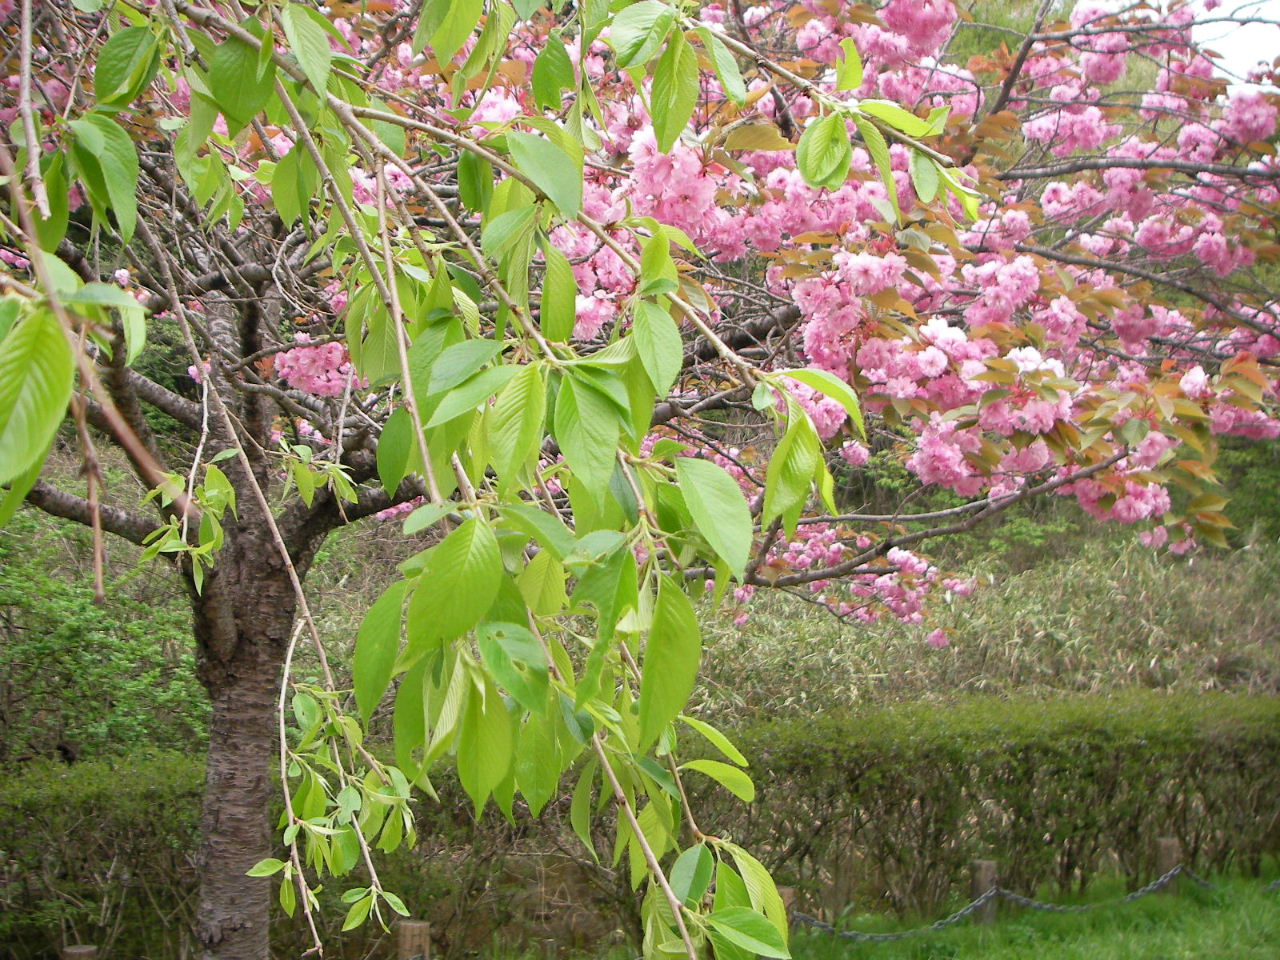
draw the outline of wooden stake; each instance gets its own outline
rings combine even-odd
[[[1177,838],[1167,837],[1157,838],[1156,845],[1156,871],[1157,877],[1164,875],[1184,861],[1180,842]],[[1161,891],[1168,894],[1177,894],[1178,878],[1174,877]]]
[[[396,960],[430,960],[430,926],[427,921],[415,920],[400,920],[395,926]]]
[[[971,899],[978,898],[997,885],[997,863],[993,860],[973,860],[970,866],[971,875],[970,892]],[[997,900],[993,897],[972,915],[975,923],[982,924],[993,924],[996,918]]]

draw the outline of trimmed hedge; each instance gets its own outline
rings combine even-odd
[[[1226,695],[1176,696],[1150,693],[1049,701],[970,699],[955,703],[888,707],[742,727],[733,738],[751,759],[760,797],[748,807],[690,776],[700,825],[756,849],[782,882],[799,887],[802,907],[838,912],[851,903],[931,913],[949,896],[962,891],[970,858],[999,860],[1003,884],[1028,893],[1049,882],[1064,890],[1083,888],[1099,871],[1123,870],[1134,883],[1153,877],[1153,840],[1177,835],[1197,870],[1257,869],[1263,856],[1280,849],[1280,699]],[[107,956],[172,960],[190,955],[202,762],[198,759],[166,754],[155,759],[31,764],[0,782],[0,955],[21,960],[54,957],[63,942],[97,942]],[[635,902],[620,874],[591,864],[567,823],[568,799],[552,804],[543,821],[509,824],[492,814],[476,824],[460,787],[443,775],[436,783],[443,802],[420,804],[419,848],[385,858],[382,878],[418,915],[431,919],[438,945],[454,952],[474,950],[498,934],[507,944],[546,941],[589,947],[634,932]],[[353,958],[383,955],[374,929],[341,934],[340,883],[325,889],[326,955]],[[296,956],[307,946],[302,925],[280,917],[272,934],[279,954]]]
[[[811,906],[838,911],[851,902],[874,900],[899,912],[935,910],[964,883],[971,858],[998,860],[1004,885],[1029,892],[1051,883],[1061,892],[1083,889],[1101,871],[1119,868],[1132,883],[1153,878],[1155,837],[1176,836],[1195,869],[1258,871],[1263,856],[1280,848],[1280,699],[1220,694],[1186,695],[1133,692],[1122,695],[1039,701],[974,698],[951,704],[919,704],[873,708],[810,719],[759,723],[736,731],[736,742],[751,760],[760,794],[755,805],[740,813],[727,804],[719,826],[764,854],[780,881],[798,886]]]

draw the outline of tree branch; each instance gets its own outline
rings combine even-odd
[[[25,498],[28,503],[48,514],[89,526],[93,526],[93,508],[88,500],[62,490],[44,481],[38,481]],[[143,545],[144,539],[156,529],[156,524],[143,516],[114,506],[98,505],[102,529],[138,545]]]

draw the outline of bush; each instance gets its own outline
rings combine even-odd
[[[1117,864],[1132,884],[1152,877],[1154,838],[1177,835],[1196,869],[1255,871],[1263,855],[1280,847],[1280,804],[1273,775],[1280,760],[1280,699],[1227,695],[1185,696],[1135,692],[1119,696],[1050,700],[977,698],[949,704],[891,706],[756,724],[736,730],[735,739],[750,758],[760,797],[749,808],[689,777],[702,827],[745,843],[767,859],[781,881],[800,887],[802,907],[837,913],[849,904],[930,912],[961,887],[970,858],[996,858],[1004,884],[1029,893],[1046,882],[1075,891]],[[152,760],[34,763],[0,787],[0,856],[7,865],[0,887],[0,955],[20,960],[52,958],[63,941],[111,946],[110,956],[176,960],[189,955],[202,767],[199,759],[166,754]],[[383,883],[404,897],[413,915],[431,920],[436,943],[454,957],[483,948],[496,935],[508,943],[592,946],[635,934],[636,903],[623,874],[591,863],[568,827],[568,797],[553,803],[543,820],[508,823],[491,812],[477,823],[456,780],[443,774],[435,784],[442,800],[419,808],[419,846],[379,859]],[[340,886],[321,893],[326,956],[356,959],[378,954],[376,926],[341,934]],[[309,946],[304,924],[279,916],[272,933],[282,956],[298,956]],[[613,846],[602,823],[597,850]]]
[[[1274,789],[1274,771],[1280,763],[1280,699],[1213,694],[1192,696],[1133,691],[1118,696],[1051,700],[976,698],[950,704],[889,706],[758,724],[737,731],[736,742],[752,760],[761,794],[749,811],[730,806],[724,828],[761,851],[781,881],[799,886],[810,905],[837,911],[850,902],[877,900],[900,912],[934,910],[956,890],[973,858],[997,859],[1005,885],[1030,892],[1049,882],[1063,891],[1082,890],[1098,873],[1116,863],[1131,882],[1153,877],[1155,837],[1178,836],[1188,861],[1198,869],[1257,871],[1263,855],[1280,847],[1280,797]]]
[[[192,934],[197,877],[194,869],[204,772],[202,758],[160,753],[155,758],[88,761],[72,765],[34,760],[0,785],[0,956],[12,960],[54,960],[65,943],[95,943],[108,957],[177,960],[197,955]],[[500,937],[507,943],[536,944],[546,941],[582,948],[608,941],[636,938],[632,927],[637,905],[623,877],[592,863],[568,827],[567,797],[539,822],[508,823],[491,811],[477,823],[457,779],[442,775],[436,785],[442,801],[420,805],[418,847],[378,856],[379,875],[387,888],[402,896],[414,916],[430,919],[434,941],[450,957],[478,951]],[[342,885],[330,884],[321,892],[318,919],[327,957],[351,960],[387,953],[377,942],[388,939],[375,923],[343,934]],[[301,913],[291,920],[277,909],[272,928],[273,956],[300,956],[312,945]],[[609,840],[601,836],[596,847],[607,850]],[[368,882],[353,876],[348,886]]]
[[[0,767],[25,757],[64,755],[68,760],[201,746],[206,734],[207,700],[195,678],[189,614],[183,605],[173,603],[172,584],[127,568],[109,578],[105,605],[95,605],[88,575],[59,577],[56,566],[77,558],[77,537],[87,538],[89,532],[75,526],[66,529],[30,514],[19,514],[0,539]]]

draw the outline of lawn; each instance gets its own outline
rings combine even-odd
[[[1017,909],[1001,903],[1001,915],[992,926],[978,926],[966,921],[938,932],[925,932],[907,940],[889,943],[859,943],[814,930],[796,928],[791,947],[795,960],[1275,960],[1280,954],[1280,890],[1267,891],[1265,879],[1217,879],[1211,892],[1185,886],[1176,896],[1153,895],[1132,903],[1101,907],[1084,914],[1058,914]],[[874,914],[848,916],[843,926],[865,932],[889,932],[928,924],[929,918],[899,923]],[[1083,902],[1104,902],[1125,892],[1116,884],[1099,884]]]

